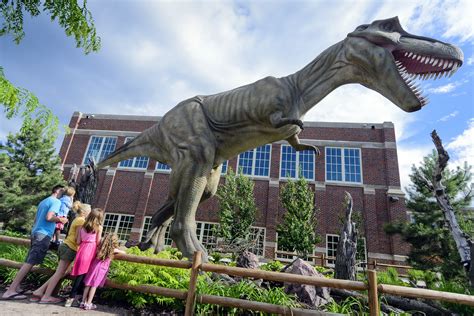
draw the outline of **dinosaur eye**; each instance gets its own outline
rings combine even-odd
[[[388,31],[392,31],[393,29],[393,23],[389,22],[384,23],[381,27],[383,29]]]
[[[355,31],[362,31],[368,28],[369,25],[367,24],[363,25],[361,25],[357,27]]]

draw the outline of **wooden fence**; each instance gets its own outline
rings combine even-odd
[[[383,268],[392,267],[398,269],[403,269],[405,270],[414,269],[412,266],[404,265],[381,263],[376,260],[371,261],[373,262],[362,262],[359,264],[363,264],[368,267],[372,266],[375,271],[379,267]],[[328,260],[336,260],[336,258],[331,256],[327,256],[324,252],[320,255],[308,255],[307,258],[312,260],[315,265],[319,265],[322,267],[328,268]],[[275,259],[277,254],[290,256],[296,256],[295,252],[289,252],[285,251],[275,250]]]
[[[379,315],[378,293],[383,293],[414,298],[432,299],[474,306],[474,296],[399,286],[381,284],[377,284],[376,270],[368,270],[368,285],[362,282],[314,277],[267,271],[225,266],[206,263],[201,263],[201,253],[197,251],[194,255],[193,262],[136,256],[125,254],[116,255],[115,260],[187,269],[191,269],[190,284],[187,291],[147,285],[136,285],[120,284],[110,280],[105,283],[107,287],[144,293],[153,294],[185,300],[185,315],[193,315],[195,302],[218,305],[228,307],[235,307],[250,310],[283,315],[336,315],[318,311],[293,308],[277,305],[232,298],[209,295],[200,295],[196,293],[196,284],[199,271],[210,272],[282,282],[312,285],[322,287],[326,287],[360,291],[367,291],[370,311],[371,316]],[[29,247],[30,240],[4,236],[0,236],[0,241]],[[19,269],[22,263],[4,259],[0,259],[1,266]],[[35,267],[34,271],[41,273],[52,274],[53,270]]]

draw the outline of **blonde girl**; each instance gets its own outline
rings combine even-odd
[[[81,305],[84,309],[89,310],[96,309],[96,306],[92,302],[94,296],[97,288],[104,285],[110,264],[113,257],[114,253],[126,253],[118,249],[119,244],[117,235],[113,233],[109,233],[103,239],[98,248],[97,254],[92,263],[86,276],[84,281],[85,287]]]

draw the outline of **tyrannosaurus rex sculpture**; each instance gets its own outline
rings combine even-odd
[[[248,85],[214,95],[199,96],[183,101],[172,109],[156,124],[142,133],[132,141],[121,147],[98,164],[98,169],[135,156],[148,156],[171,167],[168,199],[153,216],[150,229],[141,249],[156,245],[159,235],[164,236],[162,224],[174,215],[170,232],[172,238],[184,256],[190,258],[196,250],[201,250],[206,261],[207,253],[197,238],[195,216],[198,205],[216,193],[223,162],[247,150],[280,140],[287,140],[297,151],[310,149],[320,153],[316,147],[300,143],[298,136],[303,127],[302,118],[308,111],[333,90],[344,84],[358,83],[383,95],[404,111],[411,112],[421,109],[428,101],[421,93],[411,77],[430,78],[454,73],[463,63],[463,53],[459,48],[430,38],[412,35],[403,30],[397,17],[359,26],[342,41],[328,48],[301,70],[283,78],[267,77]]]

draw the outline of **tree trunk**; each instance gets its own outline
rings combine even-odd
[[[432,179],[432,189],[438,205],[442,210],[455,242],[464,267],[469,269],[469,277],[471,286],[474,286],[473,269],[471,265],[471,251],[470,243],[466,235],[462,232],[455,216],[454,210],[441,182],[442,178],[442,173],[446,167],[449,159],[450,158],[441,141],[435,129],[431,134],[432,140],[436,147],[438,154],[438,163]]]
[[[356,280],[356,261],[357,239],[358,232],[356,228],[356,224],[352,221],[352,209],[353,201],[351,195],[347,192],[345,192],[346,208],[346,216],[343,228],[341,232],[336,253],[335,274],[335,278],[337,279]]]

